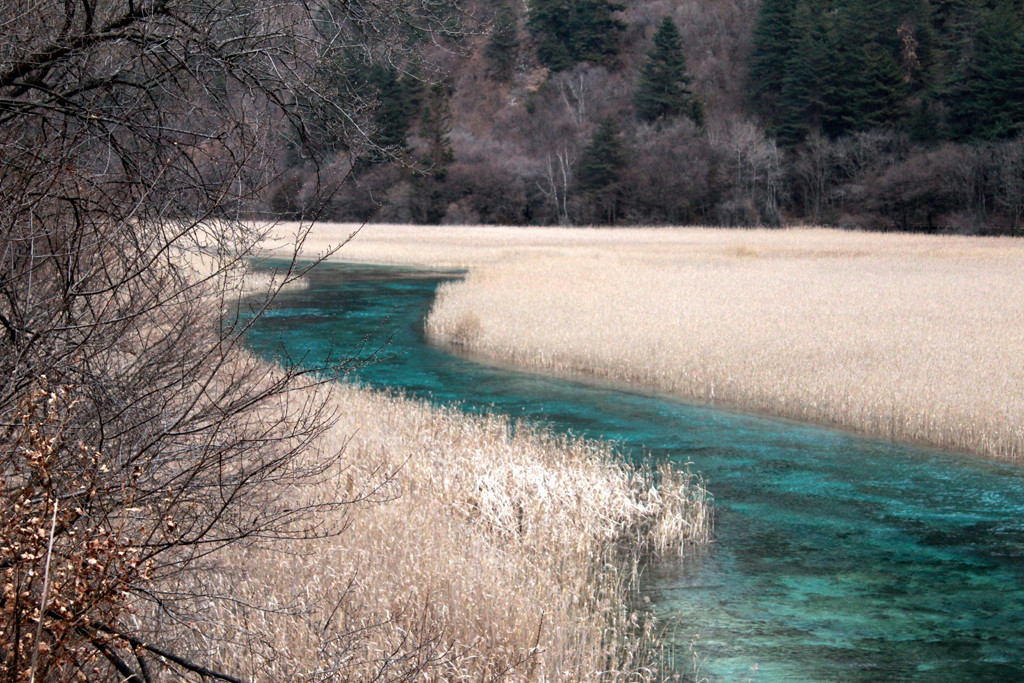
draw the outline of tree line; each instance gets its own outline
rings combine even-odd
[[[1021,220],[1021,137],[1024,133],[1024,9],[1018,0],[831,0],[823,4],[799,0],[765,0],[757,6],[727,0],[673,5],[656,0],[531,0],[526,6],[478,0],[467,16],[470,36],[453,52],[423,43],[411,62],[362,66],[377,75],[361,80],[359,90],[376,103],[376,136],[395,152],[389,159],[346,160],[353,179],[326,209],[333,219],[466,223],[657,224],[775,225],[804,222],[904,230],[1015,231]],[[278,191],[272,210],[299,216],[307,209],[301,198],[304,172],[297,166],[295,183]],[[337,75],[351,68],[329,66]]]

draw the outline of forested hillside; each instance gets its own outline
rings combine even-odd
[[[320,78],[331,87],[360,93],[375,105],[373,140],[394,152],[357,156],[354,149],[335,149],[335,167],[313,169],[300,157],[292,158],[293,174],[274,194],[270,209],[282,215],[310,215],[302,189],[313,173],[349,174],[350,180],[325,208],[328,219],[433,223],[775,225],[806,222],[886,229],[987,233],[1016,232],[1024,221],[1024,2],[1018,0],[636,0],[476,0],[449,18],[463,39],[442,45],[410,32],[406,39],[419,45],[416,59],[393,60],[384,45],[375,58],[352,54],[324,61]],[[321,121],[322,142],[329,150],[331,121]]]

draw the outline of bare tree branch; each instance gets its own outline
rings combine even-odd
[[[341,450],[306,457],[311,446],[333,422],[335,409],[316,388],[351,361],[317,369],[273,368],[244,351],[244,335],[280,289],[310,266],[296,259],[309,225],[295,235],[295,252],[268,293],[239,304],[240,282],[268,231],[266,191],[286,170],[294,149],[317,168],[319,151],[303,136],[307,114],[315,109],[333,148],[367,149],[369,103],[346,91],[325,91],[317,70],[341,50],[396,53],[405,31],[442,32],[444,7],[430,0],[11,0],[0,7],[0,517],[0,680],[57,679],[92,670],[139,682],[153,680],[147,662],[171,663],[184,676],[239,680],[206,665],[202,653],[135,615],[143,602],[176,623],[188,623],[209,599],[237,600],[236,596],[207,596],[193,579],[210,570],[224,548],[266,545],[342,533],[345,516],[327,527],[322,513],[386,493],[391,472],[344,500],[336,494],[296,502],[289,494],[295,484],[327,478]],[[345,174],[315,174],[323,184],[307,188],[311,211],[325,204]],[[51,572],[42,570],[52,552]]]

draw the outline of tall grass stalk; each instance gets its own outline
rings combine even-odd
[[[710,517],[705,491],[689,474],[668,471],[656,472],[623,466],[607,444],[554,434],[498,416],[475,417],[394,395],[340,385],[330,388],[343,417],[320,448],[345,447],[345,456],[329,482],[286,492],[298,503],[337,498],[358,501],[320,523],[345,527],[336,537],[220,557],[221,569],[195,577],[209,596],[230,596],[230,600],[211,600],[206,623],[190,626],[162,624],[163,629],[178,628],[194,648],[235,663],[232,669],[259,680],[488,680],[496,676],[525,681],[659,680],[652,628],[627,606],[640,559],[648,552],[677,553],[709,539]],[[289,400],[306,400],[299,392]]]
[[[1007,459],[1021,459],[1024,450],[1024,243],[1006,239],[860,234],[820,230],[769,232],[668,230],[663,234],[623,231],[617,241],[601,231],[570,249],[526,248],[509,259],[474,266],[465,280],[442,287],[429,319],[429,336],[493,359],[568,373],[582,373],[648,387],[683,397],[789,418],[833,425],[871,435]]]
[[[429,319],[432,337],[492,359],[569,373],[581,373],[639,385],[693,399],[795,419],[834,425],[866,434],[1007,459],[1024,457],[1024,244],[1020,239],[868,233],[821,229],[755,230],[692,228],[585,229],[367,225],[335,257],[351,261],[470,269],[466,281],[444,287]],[[349,237],[353,225],[318,225],[307,245],[311,253]]]

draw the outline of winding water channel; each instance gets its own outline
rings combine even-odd
[[[357,371],[359,382],[396,388],[439,402],[459,402],[467,411],[495,411],[539,421],[553,428],[611,439],[628,458],[667,458],[701,473],[716,501],[716,541],[705,555],[682,562],[662,562],[645,572],[642,589],[679,648],[681,669],[693,669],[687,650],[692,639],[701,661],[699,673],[712,681],[1024,681],[1024,468],[858,437],[824,429],[724,411],[476,364],[425,343],[421,326],[439,282],[455,277],[397,269],[324,264],[311,272],[309,289],[284,293],[251,333],[251,345],[265,355],[315,360],[354,351],[366,356],[380,349],[371,363]]]

